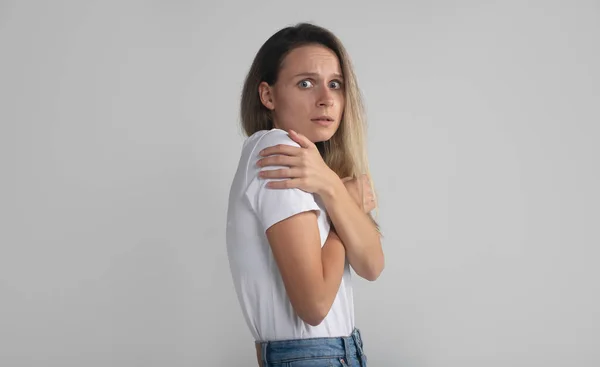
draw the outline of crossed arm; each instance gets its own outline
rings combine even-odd
[[[370,281],[376,280],[383,268],[383,256],[378,231],[368,215],[359,207],[346,189],[339,187],[340,192],[332,191],[331,196],[324,199],[333,226],[323,247],[320,246],[319,233],[316,214],[311,211],[297,214],[274,225],[267,230],[266,234],[286,288],[289,299],[299,317],[312,326],[319,325],[329,312],[339,288],[343,274],[346,258],[357,274]]]
[[[381,243],[381,236],[375,224],[371,218],[357,202],[357,198],[353,198],[341,180],[338,185],[332,186],[330,190],[321,196],[323,200],[332,223],[337,234],[343,243],[346,250],[346,255],[351,266],[357,274],[367,280],[372,281],[376,280],[384,269],[384,256]]]
[[[263,158],[257,162],[258,167],[277,166],[282,167],[277,169],[260,170],[259,177],[266,179],[277,179],[284,178],[284,180],[268,180],[266,187],[270,189],[285,189],[296,188],[317,194],[322,199],[332,224],[332,229],[323,247],[321,246],[316,212],[309,211],[296,214],[273,225],[267,229],[266,234],[279,269],[289,298],[298,316],[307,323],[314,326],[320,324],[329,311],[339,288],[343,274],[346,258],[358,276],[371,281],[376,280],[384,268],[384,259],[379,232],[368,213],[370,209],[361,202],[361,195],[356,195],[356,188],[363,183],[359,180],[347,182],[339,177],[326,166],[314,145],[298,134],[293,133],[289,134],[301,147],[290,146],[288,142],[265,148],[260,154]]]

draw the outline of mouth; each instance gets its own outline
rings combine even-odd
[[[311,119],[311,121],[315,122],[322,125],[329,125],[334,122],[334,119],[332,117],[325,115],[321,116],[319,116]]]

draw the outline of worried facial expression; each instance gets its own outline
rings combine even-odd
[[[291,129],[305,136],[313,142],[317,142],[329,140],[337,130],[341,121],[345,102],[344,82],[339,61],[335,53],[326,47],[318,45],[307,45],[293,49],[283,60],[276,83],[271,86],[264,82],[259,87],[259,92],[262,103],[271,111],[275,127],[287,131]]]

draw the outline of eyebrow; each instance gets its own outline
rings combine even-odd
[[[305,77],[310,77],[317,78],[321,76],[317,73],[308,72],[304,72],[295,75],[294,78],[302,76]],[[343,77],[342,75],[338,73],[334,73],[332,76],[336,78],[343,79]]]

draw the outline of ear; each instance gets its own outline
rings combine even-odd
[[[272,87],[265,82],[261,82],[258,89],[259,97],[262,103],[266,108],[270,110],[274,110],[275,106],[274,104],[273,93]]]

